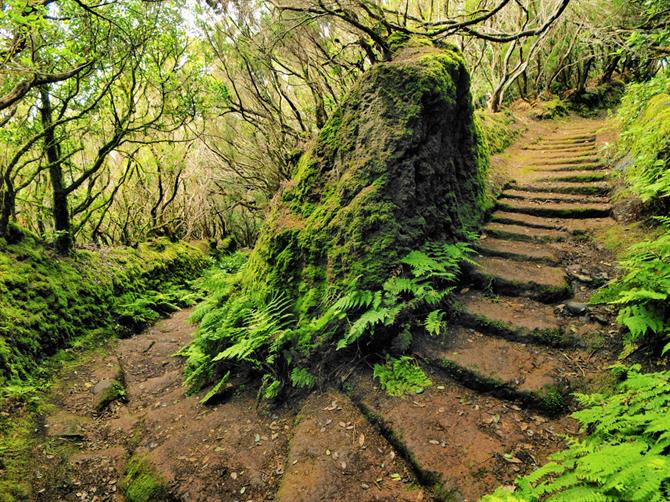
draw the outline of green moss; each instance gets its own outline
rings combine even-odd
[[[114,380],[110,386],[101,393],[97,400],[96,409],[99,412],[103,410],[112,403],[116,401],[125,402],[127,401],[127,391],[122,382],[118,380]]]
[[[512,112],[508,110],[498,113],[494,113],[484,110],[477,110],[476,115],[479,124],[490,153],[495,154],[502,152],[506,149],[524,132],[525,128],[522,124],[520,124]]]
[[[432,47],[433,43],[429,37],[417,35],[412,35],[400,32],[393,32],[387,39],[387,43],[391,51],[396,52],[401,49],[405,48],[420,47]]]
[[[536,110],[530,115],[534,118],[541,120],[550,120],[566,116],[569,113],[567,104],[558,97],[553,98],[553,99],[539,103]]]
[[[145,458],[136,455],[131,458],[127,464],[125,477],[122,484],[122,488],[128,502],[163,502],[171,499],[168,486],[164,478],[157,473],[149,461]]]

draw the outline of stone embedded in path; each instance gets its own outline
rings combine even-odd
[[[421,488],[413,485],[414,477],[408,465],[395,451],[392,446],[351,402],[347,396],[335,391],[328,391],[321,394],[312,394],[306,401],[298,417],[289,447],[285,473],[275,499],[279,502],[345,501],[366,501],[389,500],[407,501],[428,500],[430,496]]]
[[[527,297],[546,302],[558,301],[570,297],[572,293],[572,288],[567,280],[567,276],[564,270],[560,268],[532,263],[525,263],[494,257],[480,257],[476,259],[477,266],[470,268],[469,275],[472,281],[479,287],[485,290],[490,290],[498,294],[506,294]]]
[[[566,218],[575,218],[606,217],[610,215],[612,208],[609,203],[587,203],[547,202],[540,200],[522,200],[516,199],[502,198],[497,201],[498,208],[508,212],[519,212],[539,216]]]
[[[484,238],[473,243],[473,247],[481,254],[489,256],[496,256],[523,261],[533,261],[555,265],[560,262],[559,252],[546,245],[530,242],[492,238]]]
[[[45,427],[47,436],[52,437],[58,437],[66,439],[83,439],[85,436],[85,427],[93,422],[91,418],[80,416],[64,411],[60,411],[47,417]]]
[[[534,242],[545,242],[558,241],[568,237],[567,233],[559,230],[545,229],[521,225],[498,223],[495,222],[486,224],[482,230],[487,234],[499,238],[504,238],[514,240],[520,240]]]
[[[573,386],[571,382],[579,376],[578,369],[568,364],[559,351],[554,349],[487,336],[476,330],[460,328],[449,329],[449,333],[437,340],[425,338],[419,345],[419,353],[434,365],[442,368],[451,376],[470,388],[491,392],[500,397],[511,399],[518,399],[551,413],[563,411],[567,394]]]
[[[513,297],[490,297],[472,291],[456,298],[459,322],[464,325],[481,331],[512,340],[539,343],[560,346],[574,343],[574,337],[566,335],[556,314],[554,307],[525,298]]]

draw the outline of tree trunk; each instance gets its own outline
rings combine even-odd
[[[40,86],[40,92],[42,104],[40,109],[42,124],[45,132],[44,139],[44,147],[49,168],[49,172],[53,193],[53,212],[54,226],[56,234],[55,247],[60,254],[68,254],[72,249],[73,243],[68,202],[68,194],[64,186],[60,149],[52,123],[52,110],[47,86]]]
[[[621,56],[615,55],[609,62],[606,67],[600,79],[600,85],[611,81],[613,75],[619,63]]]
[[[595,57],[590,56],[585,62],[581,72],[576,90],[577,94],[581,94],[585,91],[589,73],[593,62]]]
[[[9,235],[9,226],[12,216],[15,211],[15,199],[16,195],[12,183],[10,179],[4,179],[4,190],[0,194],[0,236],[5,237]]]

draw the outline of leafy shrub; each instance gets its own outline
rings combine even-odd
[[[670,295],[670,230],[657,239],[638,243],[629,248],[621,265],[624,273],[621,277],[599,292],[592,299],[592,303],[607,303],[619,307],[618,321],[628,329],[626,340],[630,345],[650,335],[666,343],[664,351],[670,350],[670,344],[667,339],[670,335],[670,303],[668,299]]]
[[[550,502],[591,501],[651,502],[670,500],[670,432],[670,372],[639,374],[639,366],[627,370],[627,377],[613,394],[577,395],[580,404],[588,408],[572,414],[580,423],[584,432],[588,430],[590,434],[583,439],[570,439],[568,448],[554,455],[549,463],[538,470],[516,481],[516,489],[511,493],[500,487],[493,495],[483,497],[482,502],[495,502],[546,501]]]
[[[397,274],[387,279],[380,290],[359,289],[354,282],[349,290],[338,295],[330,290],[320,300],[321,310],[309,315],[301,314],[284,293],[274,290],[245,290],[240,287],[240,275],[245,273],[245,263],[236,273],[224,268],[209,275],[204,284],[211,296],[194,311],[193,320],[200,322],[196,340],[181,353],[188,358],[185,379],[191,390],[196,390],[234,368],[260,372],[264,384],[262,394],[271,399],[289,387],[306,388],[315,385],[316,379],[311,373],[337,352],[353,346],[364,347],[376,341],[395,338],[401,350],[410,344],[412,331],[419,326],[437,335],[444,327],[443,307],[457,281],[461,262],[468,259],[468,247],[463,244],[432,244],[421,250],[410,252],[399,264]]]
[[[392,396],[401,396],[406,394],[419,392],[433,384],[433,383],[411,357],[407,356],[402,356],[398,358],[387,357],[385,364],[375,364],[373,372],[374,378],[379,380],[380,385],[382,389]]]
[[[628,87],[617,116],[618,123],[622,131],[619,146],[620,154],[630,153],[634,163],[626,170],[626,177],[634,193],[638,194],[643,202],[656,204],[663,213],[668,207],[667,199],[670,195],[670,171],[667,167],[670,163],[670,71],[665,71],[648,82],[633,84]]]

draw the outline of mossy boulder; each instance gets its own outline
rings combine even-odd
[[[427,241],[451,241],[461,239],[467,231],[478,224],[488,203],[485,193],[485,174],[488,156],[475,121],[469,88],[470,80],[462,57],[456,50],[422,46],[412,46],[398,51],[392,61],[375,65],[362,77],[322,129],[315,144],[300,160],[295,177],[275,198],[257,244],[251,255],[244,280],[245,287],[257,288],[260,281],[267,289],[287,292],[296,299],[298,312],[307,313],[318,307],[327,289],[346,290],[354,284],[362,288],[378,289],[408,251],[419,248]]]
[[[403,345],[411,338],[407,311],[397,305],[366,315],[360,312],[363,305],[380,307],[383,284],[407,271],[406,259],[413,251],[442,271],[462,247],[447,244],[465,239],[480,221],[490,202],[485,189],[488,155],[475,120],[469,89],[469,76],[460,53],[452,49],[412,44],[397,50],[392,61],[377,64],[364,74],[321,130],[312,147],[301,157],[295,176],[273,199],[257,244],[238,272],[215,275],[208,282],[211,295],[193,314],[200,324],[196,341],[182,354],[188,357],[185,382],[193,389],[219,379],[219,384],[243,367],[262,375],[261,395],[272,399],[288,389],[308,389],[332,377],[332,362],[355,342],[359,350],[372,350],[371,341],[390,348],[399,320],[406,326]],[[357,335],[343,336],[348,327],[374,317]],[[344,298],[365,298],[346,307],[336,307]],[[418,252],[429,246],[444,263]],[[371,336],[377,324],[384,324],[387,336]]]

